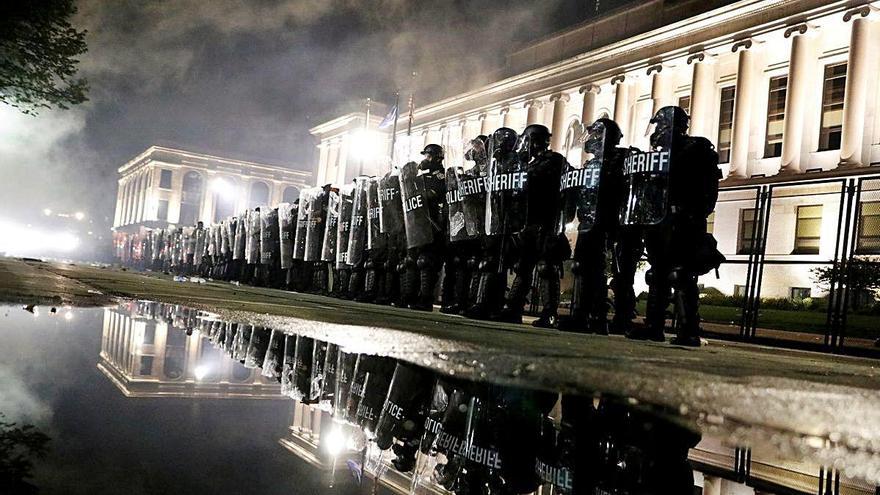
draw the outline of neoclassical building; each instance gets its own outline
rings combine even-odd
[[[623,146],[648,147],[648,121],[657,108],[679,104],[691,115],[691,134],[710,138],[719,152],[724,178],[718,208],[709,222],[727,259],[718,279],[707,275],[702,282],[728,293],[800,298],[823,292],[811,275],[812,268],[833,265],[853,256],[880,254],[880,180],[876,180],[880,161],[880,89],[878,85],[878,57],[871,54],[880,47],[877,2],[810,0],[743,0],[735,2],[671,0],[651,0],[631,5],[537,41],[508,55],[501,79],[477,89],[416,108],[412,136],[405,136],[407,114],[400,118],[395,162],[416,158],[424,143],[438,143],[447,147],[447,165],[462,164],[462,147],[466,140],[505,125],[519,131],[532,122],[547,125],[553,133],[552,147],[573,162],[582,161],[580,140],[585,124],[605,115],[618,122],[624,133]],[[363,138],[363,114],[350,114],[311,129],[320,144],[317,183],[346,181],[358,173],[385,173],[388,162],[355,157],[352,146]],[[388,149],[389,136],[372,131],[383,148]]]
[[[118,192],[113,226],[115,231],[133,233],[144,227],[164,227],[170,225],[192,226],[198,221],[209,223],[238,213],[246,208],[292,201],[299,196],[299,191],[310,182],[310,173],[273,165],[238,160],[158,146],[152,146],[118,169]]]

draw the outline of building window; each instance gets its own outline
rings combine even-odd
[[[740,218],[738,242],[737,254],[752,254],[754,248],[754,244],[756,232],[755,213],[755,209],[742,209],[740,212]]]
[[[684,110],[689,116],[691,111],[690,107],[691,103],[691,96],[687,95],[688,96],[683,96],[678,99],[678,106]]]
[[[139,371],[139,375],[143,376],[147,376],[152,375],[152,371],[154,358],[153,356],[141,356],[140,363]]]
[[[781,156],[784,126],[785,106],[788,76],[771,77],[769,84],[767,118],[767,125],[764,154],[764,158],[777,157]]]
[[[186,173],[183,179],[179,221],[178,223],[185,225],[194,225],[199,219],[199,212],[201,205],[202,199],[203,181],[202,176],[197,172],[191,171]]]
[[[713,211],[707,218],[706,220],[707,224],[707,230],[706,228],[707,233],[714,234],[715,212]]]
[[[155,342],[155,332],[156,328],[154,323],[145,325],[144,333],[143,344],[148,345],[153,345]]]
[[[718,137],[718,145],[719,163],[728,163],[730,159],[731,142],[734,110],[735,86],[729,86],[721,89]]]
[[[845,62],[826,66],[824,72],[821,121],[820,122],[819,151],[839,149],[840,147],[847,67]]]
[[[798,206],[794,250],[791,254],[819,254],[819,248],[822,214],[822,205],[808,205],[804,206]]]
[[[158,200],[157,219],[159,221],[168,221],[168,217],[169,201],[167,200]]]
[[[159,188],[164,189],[172,189],[172,170],[162,169],[160,172],[160,177]]]
[[[858,239],[856,249],[858,254],[880,254],[880,201],[866,202],[860,204],[859,213]]]
[[[734,297],[745,297],[746,293],[746,287],[745,285],[741,285],[735,284],[733,293]]]
[[[251,185],[250,189],[249,208],[253,209],[254,208],[267,205],[269,200],[269,186],[263,182],[255,182]]]
[[[811,297],[811,288],[791,287],[790,290],[790,299],[794,301],[803,301],[803,300]]]

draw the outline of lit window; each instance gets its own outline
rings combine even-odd
[[[767,127],[764,152],[764,158],[781,156],[784,126],[785,106],[788,76],[771,77],[769,84],[767,119]]]
[[[160,172],[160,179],[159,188],[164,189],[172,189],[172,170],[162,169]]]
[[[791,254],[819,254],[819,247],[822,217],[822,205],[810,205],[808,206],[798,206],[794,250]]]
[[[811,297],[811,288],[794,287],[790,287],[790,299],[796,301],[801,301]]]
[[[730,159],[730,155],[734,108],[735,90],[735,86],[729,86],[721,89],[720,109],[718,135],[718,147],[719,163],[728,163]]]
[[[714,210],[707,218],[706,223],[707,221],[707,233],[713,234],[714,232],[715,214]]]
[[[148,376],[152,374],[152,372],[154,357],[152,356],[141,356],[140,363],[139,371],[139,375],[144,376]]]
[[[737,254],[751,254],[754,248],[754,244],[756,232],[755,213],[755,209],[742,209],[740,213],[740,218],[738,242]]]
[[[845,90],[847,67],[846,63],[825,66],[824,77],[821,120],[820,124],[819,151],[839,149],[840,147]]]
[[[858,254],[880,254],[880,201],[866,202],[860,204],[859,215],[858,240],[856,248]]]

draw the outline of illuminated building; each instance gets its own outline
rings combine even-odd
[[[652,0],[631,4],[508,53],[499,79],[485,86],[416,108],[411,139],[405,137],[407,114],[400,116],[395,162],[414,158],[426,143],[439,143],[447,147],[447,165],[461,165],[463,142],[505,125],[519,131],[532,122],[549,126],[553,134],[551,147],[575,163],[583,159],[578,139],[587,123],[605,115],[618,122],[624,133],[622,145],[648,148],[647,122],[658,108],[679,104],[691,114],[690,134],[708,137],[719,151],[724,178],[719,204],[709,223],[728,262],[721,267],[719,280],[711,273],[700,281],[727,294],[798,299],[825,293],[810,274],[813,268],[835,265],[854,256],[880,255],[880,177],[873,165],[880,163],[880,94],[877,77],[878,58],[869,55],[879,46],[876,3],[815,0],[783,0],[720,2]],[[365,171],[352,149],[364,115],[351,114],[312,128],[320,149],[316,183],[342,182],[361,172],[384,173],[388,167]],[[388,147],[389,136],[382,137],[381,145]],[[640,276],[638,291],[646,289]]]

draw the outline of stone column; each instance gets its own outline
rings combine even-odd
[[[123,212],[122,210],[123,206],[124,188],[125,186],[120,179],[117,188],[117,194],[116,209],[115,209],[113,226],[117,227],[121,225],[121,220]]]
[[[506,106],[500,109],[500,114],[502,118],[502,127],[506,127],[510,128],[512,125],[512,117],[509,106]]]
[[[718,477],[714,476],[710,476],[704,475],[703,495],[721,495],[721,489],[722,479]]]
[[[755,66],[753,44],[752,40],[743,40],[734,44],[731,50],[735,53],[739,50],[738,61],[738,71],[737,75],[730,161],[730,166],[728,178],[745,178],[749,176],[748,158],[749,148],[749,138],[751,130],[751,115],[753,103],[754,87],[757,76]]]
[[[327,183],[326,177],[327,173],[328,159],[328,147],[326,142],[322,141],[318,146],[319,152],[319,161],[317,175],[316,185],[320,186]]]
[[[561,93],[551,96],[550,100],[553,104],[553,113],[551,127],[551,141],[550,148],[555,151],[560,152],[564,142],[566,130],[565,127],[565,118],[566,104],[571,98],[565,93]]]
[[[595,106],[595,100],[596,96],[601,90],[599,86],[592,84],[588,84],[579,88],[579,92],[583,95],[583,102],[581,114],[581,121],[584,129],[585,129],[594,122]],[[586,154],[582,149],[582,155],[581,160],[583,163],[587,159]]]
[[[811,76],[813,66],[812,51],[811,47],[812,41],[807,33],[808,28],[807,24],[801,24],[787,29],[784,34],[786,38],[792,37],[790,52],[785,107],[783,138],[779,174],[801,173],[801,163],[805,109],[808,105],[807,99],[809,87],[811,86]]]
[[[707,59],[705,53],[692,54],[688,59],[688,63],[693,65],[691,89],[690,118],[690,134],[696,136],[708,136],[712,133],[710,127],[715,91],[715,73],[713,61]]]
[[[476,117],[479,124],[480,134],[489,136],[488,135],[492,132],[489,128],[489,122],[486,113],[482,113]]]
[[[647,75],[652,75],[652,82],[651,97],[653,102],[652,111],[652,117],[661,108],[674,104],[673,99],[672,79],[668,72],[664,73],[662,64],[647,69]]]
[[[543,107],[543,103],[539,100],[530,100],[525,103],[524,107],[527,109],[527,119],[526,124],[527,126],[536,123],[540,123],[541,119],[540,120],[539,112]]]
[[[618,125],[624,134],[621,144],[628,144],[632,142],[631,136],[629,136],[630,118],[629,91],[629,84],[625,82],[625,75],[619,75],[611,79],[611,83],[615,90],[614,112],[613,119]]]
[[[871,36],[872,22],[866,18],[870,13],[870,7],[864,6],[858,9],[846,13],[844,17],[845,22],[852,20],[850,42],[848,57],[840,154],[840,167],[859,167],[865,165],[862,153],[864,133],[865,109],[868,103],[867,84],[869,73],[869,62],[868,57],[871,50]]]

